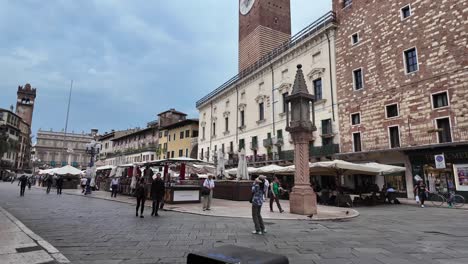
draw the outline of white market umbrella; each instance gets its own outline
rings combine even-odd
[[[60,168],[59,168],[54,171],[54,174],[61,175],[71,175],[78,176],[82,175],[82,171],[72,166],[68,165],[65,166]]]
[[[255,173],[260,174],[276,174],[283,173],[288,171],[287,167],[279,166],[280,165],[270,164],[272,165],[263,166],[265,167],[256,168]]]
[[[335,160],[331,161],[315,162],[310,164],[310,173],[318,175],[331,175],[335,176],[340,175],[363,174],[370,175],[379,175],[380,173],[379,168],[363,164],[353,163],[341,160]]]
[[[379,170],[379,175],[393,175],[405,172],[406,170],[406,168],[405,167],[390,165],[373,162],[368,162],[370,163],[364,163],[363,165],[369,166],[375,168]]]
[[[242,149],[241,150],[238,155],[239,159],[238,159],[237,178],[239,180],[243,179],[244,180],[248,180],[249,178],[249,173],[247,167],[247,163],[245,151],[246,150]]]

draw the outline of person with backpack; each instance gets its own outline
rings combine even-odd
[[[270,191],[270,211],[273,212],[273,202],[275,201],[280,212],[281,213],[285,212],[284,211],[281,207],[279,200],[280,191],[279,193],[280,186],[279,181],[277,177],[274,177],[273,183],[270,186],[269,193]]]
[[[252,205],[252,216],[255,228],[255,230],[251,233],[261,235],[266,233],[266,231],[263,220],[261,214],[261,210],[264,200],[265,185],[265,181],[264,179],[256,178],[256,179],[252,187],[252,197],[251,201]]]
[[[138,211],[140,207],[140,218],[144,218],[143,214],[144,210],[145,203],[147,195],[147,193],[144,178],[142,177],[138,182],[138,183],[136,186],[135,193],[137,201],[136,210],[136,214],[137,218],[139,216]]]
[[[56,183],[57,195],[61,195],[62,194],[63,182],[63,177],[59,175],[56,180]]]
[[[19,177],[19,181],[18,184],[20,187],[20,196],[24,196],[25,190],[28,180],[27,176],[25,175],[23,175]]]
[[[208,178],[206,179],[205,180],[202,187],[203,205],[203,211],[207,210],[211,210],[211,205],[213,194],[213,190],[215,186],[214,180],[213,179],[213,175],[208,175]]]
[[[47,175],[45,181],[47,189],[46,188],[46,193],[49,194],[53,183],[53,179],[51,175]]]
[[[161,173],[157,173],[156,176],[151,185],[151,198],[153,202],[152,205],[152,212],[151,216],[159,216],[158,214],[158,210],[165,193],[165,184],[163,180],[161,178]]]

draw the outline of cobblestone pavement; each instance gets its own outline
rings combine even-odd
[[[70,195],[58,196],[52,192],[48,196],[44,191],[37,189],[26,191],[25,197],[19,197],[18,187],[7,183],[0,183],[0,205],[15,216],[33,231],[52,244],[73,263],[185,263],[188,253],[227,244],[233,244],[286,255],[292,263],[376,263],[380,264],[407,263],[436,263],[463,264],[468,263],[468,211],[439,208],[420,208],[405,205],[358,208],[361,214],[359,217],[344,221],[322,221],[270,220],[266,222],[269,233],[263,236],[251,235],[252,221],[248,219],[213,217],[171,212],[162,212],[160,218],[150,217],[147,210],[144,219],[134,217],[134,206],[117,202]]]

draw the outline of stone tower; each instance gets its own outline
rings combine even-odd
[[[262,57],[287,40],[291,37],[291,27],[290,0],[239,0],[239,73],[257,61]]]
[[[23,86],[18,86],[17,96],[16,113],[19,116],[31,127],[32,123],[33,112],[34,108],[34,104],[36,96],[36,88],[32,88],[30,84],[28,83]]]

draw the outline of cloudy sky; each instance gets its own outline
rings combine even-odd
[[[111,130],[146,126],[147,122],[155,119],[157,113],[172,107],[185,112],[191,117],[197,117],[196,101],[237,73],[238,29],[238,0],[232,0],[86,0],[81,1],[72,0],[0,0],[0,100],[0,108],[7,108],[15,102],[17,86],[28,82],[38,90],[33,122],[33,133],[40,129],[64,129],[70,80],[74,81],[69,123],[69,131],[79,132],[97,128],[102,132]],[[331,0],[291,0],[292,30],[294,34],[331,9]]]

